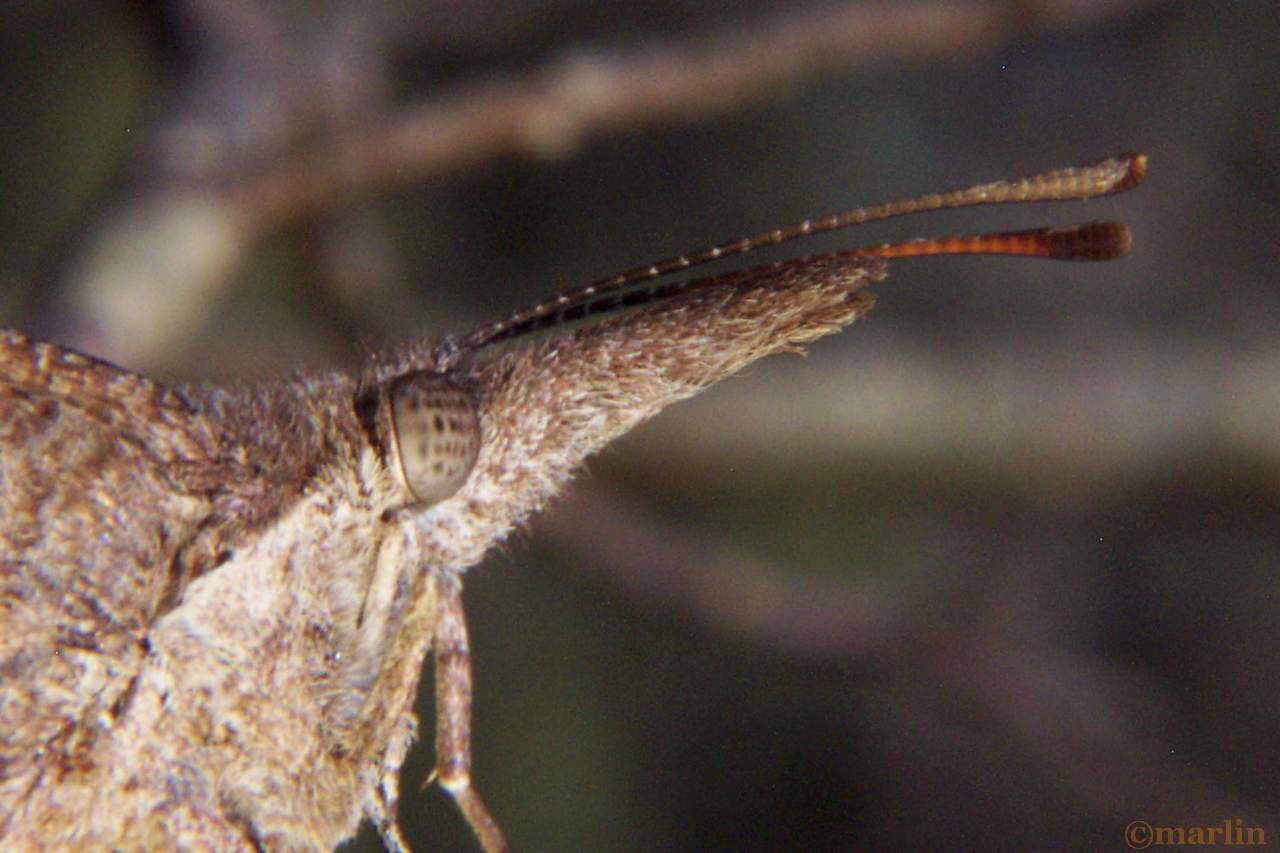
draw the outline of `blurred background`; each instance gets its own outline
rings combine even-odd
[[[1189,828],[1238,821],[1280,840],[1280,306],[1279,24],[1273,3],[980,0],[968,2],[635,2],[50,2],[0,8],[0,322],[174,381],[247,381],[305,368],[358,366],[362,353],[413,335],[458,332],[545,294],[687,249],[844,208],[1143,149],[1152,157],[1148,183],[1129,195],[1073,205],[961,212],[892,222],[782,250],[766,260],[911,236],[1124,218],[1136,232],[1130,256],[1104,266],[987,258],[896,262],[867,321],[797,357],[773,359],[665,413],[597,457],[563,500],[467,576],[476,679],[475,779],[516,850],[1122,849],[1130,821]],[[471,850],[469,830],[438,788],[419,789],[433,758],[422,743],[406,767],[400,818],[416,849]],[[367,826],[353,849],[379,849]]]

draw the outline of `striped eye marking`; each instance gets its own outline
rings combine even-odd
[[[427,506],[440,502],[456,493],[466,481],[476,461],[480,443],[480,427],[477,409],[471,397],[440,373],[422,371],[408,374],[395,380],[390,389],[391,450],[395,469],[402,483],[416,501]]]

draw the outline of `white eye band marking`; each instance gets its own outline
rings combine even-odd
[[[396,379],[389,392],[392,451],[396,469],[404,485],[416,500],[426,505],[435,504],[453,495],[464,484],[474,465],[480,444],[480,428],[476,406],[468,394],[439,373],[419,372]]]

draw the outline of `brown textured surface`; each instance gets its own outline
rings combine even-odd
[[[0,834],[11,848],[206,845],[218,848],[331,846],[352,834],[366,815],[381,825],[394,810],[395,779],[416,723],[410,709],[438,615],[436,583],[463,571],[555,493],[586,455],[664,407],[771,353],[794,350],[851,322],[872,305],[860,288],[884,272],[879,261],[862,259],[795,265],[732,279],[504,355],[412,348],[387,358],[371,386],[335,374],[258,388],[172,390],[112,366],[10,333],[2,339],[0,397],[0,548],[0,710]],[[462,491],[438,505],[415,503],[387,465],[396,455],[357,412],[436,368],[451,368],[452,382],[479,402],[484,442]]]
[[[152,641],[157,624],[182,607],[191,582],[228,562],[298,497],[315,466],[331,459],[342,428],[325,421],[331,385],[178,392],[84,356],[6,332],[0,350],[0,549],[0,710],[0,832],[14,845],[107,845],[120,833],[147,846],[169,843],[186,831],[221,840],[217,803],[197,795],[170,798],[164,785],[208,787],[212,765],[198,753],[211,737],[207,716],[183,713],[200,698],[180,691],[156,718],[144,682],[147,671],[181,672]],[[131,729],[146,718],[145,737]]]

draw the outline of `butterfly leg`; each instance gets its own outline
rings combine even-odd
[[[404,757],[404,749],[394,750],[394,760],[384,767],[382,778],[366,806],[366,815],[371,819],[381,838],[386,853],[411,853],[411,849],[405,840],[397,822],[397,808],[398,804],[400,767]],[[412,731],[413,725],[409,722],[408,728]],[[410,738],[405,738],[407,744]]]
[[[393,808],[390,803],[380,801],[378,809],[370,814],[381,839],[386,853],[410,853],[410,848],[405,840],[397,823]]]
[[[472,685],[469,644],[459,582],[453,578],[442,578],[437,581],[438,607],[433,646],[435,662],[437,723],[436,736],[436,765],[433,776],[457,803],[486,853],[496,853],[509,850],[504,836],[471,782],[471,719]]]

